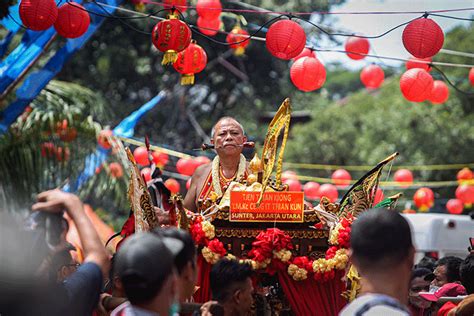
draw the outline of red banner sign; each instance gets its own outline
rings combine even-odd
[[[304,192],[265,192],[261,203],[258,208],[256,204],[260,196],[260,192],[232,191],[230,197],[230,211],[229,220],[235,222],[294,222],[303,223],[304,201]]]

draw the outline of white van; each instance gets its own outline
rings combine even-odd
[[[465,258],[469,253],[467,248],[471,246],[469,238],[474,236],[474,220],[468,215],[432,214],[417,214],[402,214],[410,223],[412,230],[412,236],[417,252],[415,262],[418,262],[426,253],[433,253],[439,258],[450,255]]]

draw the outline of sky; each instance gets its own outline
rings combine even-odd
[[[342,6],[332,6],[332,12],[354,12],[377,11],[424,11],[448,9],[469,8],[474,7],[474,0],[368,0],[348,0]],[[399,15],[334,15],[332,18],[334,22],[333,26],[336,28],[364,35],[378,35],[388,30],[393,27],[417,17],[422,14],[403,14]],[[370,39],[371,49],[370,53],[382,56],[405,58],[411,57],[402,44],[402,34],[404,27],[401,27],[396,30],[381,38],[377,39]],[[358,69],[363,67],[372,62],[381,63],[379,59],[373,58],[367,58],[361,61],[353,61],[344,54],[332,52],[317,52],[318,57],[326,64],[337,61],[341,62],[347,67],[353,69]],[[431,17],[442,29],[445,33],[457,25],[468,25],[470,22],[437,17]],[[467,18],[474,16],[474,10],[471,11],[440,13],[446,15]],[[401,62],[384,60],[384,63],[389,66],[399,66]],[[334,49],[343,49],[343,44]],[[474,53],[474,43],[473,50],[469,53]]]

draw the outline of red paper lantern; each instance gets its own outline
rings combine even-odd
[[[446,207],[447,209],[450,214],[462,214],[464,206],[462,201],[458,199],[451,199],[447,202]]]
[[[319,199],[319,192],[320,184],[313,182],[310,181],[305,184],[303,188],[304,192],[306,198],[314,200],[317,199]]]
[[[433,87],[430,95],[428,98],[428,100],[435,104],[439,104],[443,103],[448,100],[449,94],[449,90],[447,86],[444,82],[439,80],[435,80],[433,84]]]
[[[289,170],[285,170],[287,171],[282,172],[281,177],[281,181],[284,182],[289,179],[294,179],[298,180],[298,178],[296,172]]]
[[[188,47],[182,52],[178,53],[178,57],[176,61],[173,65],[178,72],[182,74],[181,85],[185,85],[194,84],[194,74],[201,72],[205,67],[207,63],[207,57],[206,53],[202,47],[197,44],[192,40]]]
[[[42,31],[47,29],[51,27],[55,22],[58,16],[58,9],[54,0],[21,0],[19,8],[19,12],[23,25],[32,30],[37,31]]]
[[[204,156],[199,156],[195,158],[194,159],[194,163],[198,166],[199,166],[210,163],[211,161],[208,157]]]
[[[429,72],[430,70],[431,72],[431,67],[429,63],[431,63],[432,62],[432,58],[428,57],[429,58],[421,58],[411,57],[406,63],[406,68],[407,70],[415,68],[420,68],[425,70]],[[423,61],[425,62],[420,62]]]
[[[300,54],[293,58],[292,60],[295,61],[303,57],[312,57],[317,58],[316,53],[312,50],[309,48],[307,48],[305,47]]]
[[[469,80],[472,86],[474,86],[474,67],[470,69],[469,74]]]
[[[370,45],[369,41],[365,38],[355,37],[349,37],[346,42],[345,45],[345,50],[348,57],[354,60],[357,60],[364,59],[368,53],[370,49]]]
[[[474,174],[473,173],[469,168],[466,167],[457,172],[457,179],[460,184],[463,184],[474,178]]]
[[[153,154],[152,155],[154,163],[158,166],[161,167],[165,166],[168,163],[169,159],[169,155],[163,152],[155,151],[151,153]]]
[[[372,64],[374,65],[370,65],[363,68],[360,74],[360,78],[362,83],[364,84],[367,89],[376,89],[380,87],[384,80],[384,72],[383,70],[380,66]]]
[[[425,212],[434,205],[434,194],[432,190],[428,188],[424,187],[417,190],[414,195],[413,198],[415,205],[421,210],[419,211]]]
[[[164,0],[163,3],[164,3],[163,7],[166,9],[171,9],[174,7],[182,13],[184,13],[187,9],[187,0]]]
[[[384,194],[382,190],[378,187],[376,191],[373,203],[374,206],[381,202],[384,198]]]
[[[177,54],[187,48],[191,41],[191,31],[187,24],[179,19],[176,15],[170,14],[166,20],[161,21],[156,24],[152,31],[152,44],[159,50],[165,53],[162,62],[163,65],[174,63],[177,58]]]
[[[319,194],[320,198],[325,197],[326,197],[333,203],[337,201],[338,197],[338,191],[336,187],[334,185],[330,184],[324,184],[320,186],[319,190]]]
[[[197,21],[197,25],[200,32],[208,36],[212,36],[216,35],[219,30],[221,25],[221,21],[219,17],[216,18],[211,20],[205,19],[201,17],[198,17]]]
[[[403,185],[400,186],[403,188],[409,187],[413,182],[414,177],[411,171],[407,169],[400,169],[396,171],[394,175],[394,180],[399,183]]]
[[[294,179],[288,179],[282,183],[288,185],[289,191],[301,191],[302,189],[301,183],[298,180]]]
[[[100,146],[105,149],[110,149],[112,146],[109,141],[109,138],[113,136],[113,131],[111,130],[101,130],[99,134],[97,138],[97,139],[99,146]]]
[[[189,178],[186,182],[186,189],[189,190],[191,183],[191,178]]]
[[[414,68],[406,71],[400,78],[400,87],[401,91],[404,96],[408,101],[417,102],[422,102],[426,100],[431,94],[433,86],[433,79],[429,73],[422,69],[418,68]]]
[[[148,166],[150,163],[148,156],[148,152],[146,148],[141,146],[139,147],[138,147],[134,150],[133,155],[137,164],[141,165],[142,166]]]
[[[147,182],[151,180],[151,169],[147,167],[148,168],[143,168],[140,172],[146,183]]]
[[[220,1],[218,0],[198,0],[196,5],[196,9],[198,16],[208,20],[213,20],[218,19],[222,11],[222,6]]]
[[[76,38],[82,36],[87,30],[90,24],[90,18],[89,14],[82,5],[72,2],[67,2],[60,7],[58,11],[58,16],[56,22],[54,23],[54,27],[58,34],[66,38]]]
[[[278,58],[286,60],[292,59],[300,54],[304,48],[306,43],[306,36],[302,27],[296,22],[289,20],[279,20],[271,25],[266,36],[266,47],[272,55]]]
[[[317,59],[313,57],[302,57],[294,62],[290,70],[290,78],[293,83],[299,90],[307,92],[315,90],[321,88],[324,83],[326,79],[326,71],[324,67],[321,62]]]
[[[470,207],[474,202],[474,186],[465,184],[458,186],[458,187],[455,192],[455,194],[456,198],[460,200],[468,207]]]
[[[431,57],[437,54],[442,47],[444,42],[444,35],[442,30],[436,22],[428,18],[420,18],[409,23],[405,28],[402,35],[403,44],[409,53],[418,58],[424,58]]]
[[[334,171],[331,177],[333,182],[336,186],[340,186],[343,187],[349,185],[351,180],[352,180],[350,173],[347,170],[343,169],[339,169],[335,171]]]
[[[198,165],[195,163],[193,159],[189,158],[180,158],[177,162],[176,164],[176,168],[179,173],[183,175],[189,176],[193,175],[194,172]]]
[[[175,179],[174,178],[170,178],[166,180],[164,184],[172,194],[175,194],[179,192],[180,190],[180,186],[179,182]]]
[[[121,178],[123,175],[123,169],[120,163],[114,162],[113,162],[109,164],[109,168],[111,177],[116,178]]]
[[[232,30],[227,36],[225,41],[229,44],[230,48],[234,50],[234,55],[239,56],[245,53],[245,48],[250,44],[250,40],[249,33],[245,30],[243,29],[239,26],[235,26]]]

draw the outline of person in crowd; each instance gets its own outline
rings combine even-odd
[[[212,163],[203,165],[197,168],[192,177],[190,187],[186,195],[184,202],[184,207],[191,211],[196,212],[200,207],[199,201],[203,201],[214,192],[219,196],[223,194],[230,183],[241,178],[246,178],[247,174],[247,164],[245,158],[242,154],[244,144],[247,140],[242,126],[238,121],[231,117],[222,117],[215,125],[212,130],[211,137],[211,141],[217,153],[216,157]]]
[[[429,256],[424,256],[415,266],[415,268],[425,268],[433,272],[436,266],[436,260],[433,258]]]
[[[434,277],[433,273],[429,269],[423,268],[416,268],[412,271],[409,290],[409,306],[412,316],[425,316],[430,315],[430,310],[431,302],[424,299],[419,296],[419,292],[429,292],[430,284]]]
[[[174,264],[175,256],[183,249],[183,243],[179,240],[172,238],[166,238],[150,232],[134,234],[125,240],[116,255],[115,262],[115,268],[123,286],[128,301],[117,307],[111,314],[112,316],[153,315],[168,316],[177,313],[179,306],[177,299],[178,295],[177,288],[177,279]]]
[[[432,282],[432,287],[433,285],[432,291],[442,286],[447,283],[451,283],[455,282],[460,283],[460,276],[459,271],[462,260],[461,258],[453,256],[447,256],[438,260],[436,264],[435,271],[434,269],[435,278]]]
[[[169,228],[157,229],[154,231],[162,236],[179,240],[183,243],[183,248],[175,257],[174,263],[177,273],[177,283],[180,303],[190,302],[194,293],[197,277],[196,248],[193,240],[191,236],[187,231],[173,227],[167,227]]]
[[[53,255],[51,259],[50,272],[50,277],[52,281],[57,282],[62,282],[68,277],[74,273],[80,265],[80,264],[75,261],[72,256],[70,252],[73,249],[67,248],[57,252]]]
[[[235,260],[221,259],[212,267],[210,274],[210,286],[213,300],[218,303],[209,305],[210,314],[214,315],[213,309],[221,308],[224,315],[246,316],[251,311],[253,303],[253,286],[251,277],[252,275],[252,268],[247,264],[242,264]]]
[[[408,316],[410,312],[407,306],[410,280],[414,259],[415,249],[412,242],[410,227],[407,221],[399,213],[385,209],[373,209],[365,212],[356,219],[352,226],[351,237],[350,257],[353,264],[361,276],[361,295],[349,304],[339,314],[343,316],[356,315],[378,315],[393,315]]]
[[[101,297],[99,302],[98,311],[99,315],[108,315],[116,308],[127,301],[127,300],[123,285],[116,271],[115,264],[115,253],[111,259],[111,266],[108,280],[106,281],[105,292],[101,294]]]

